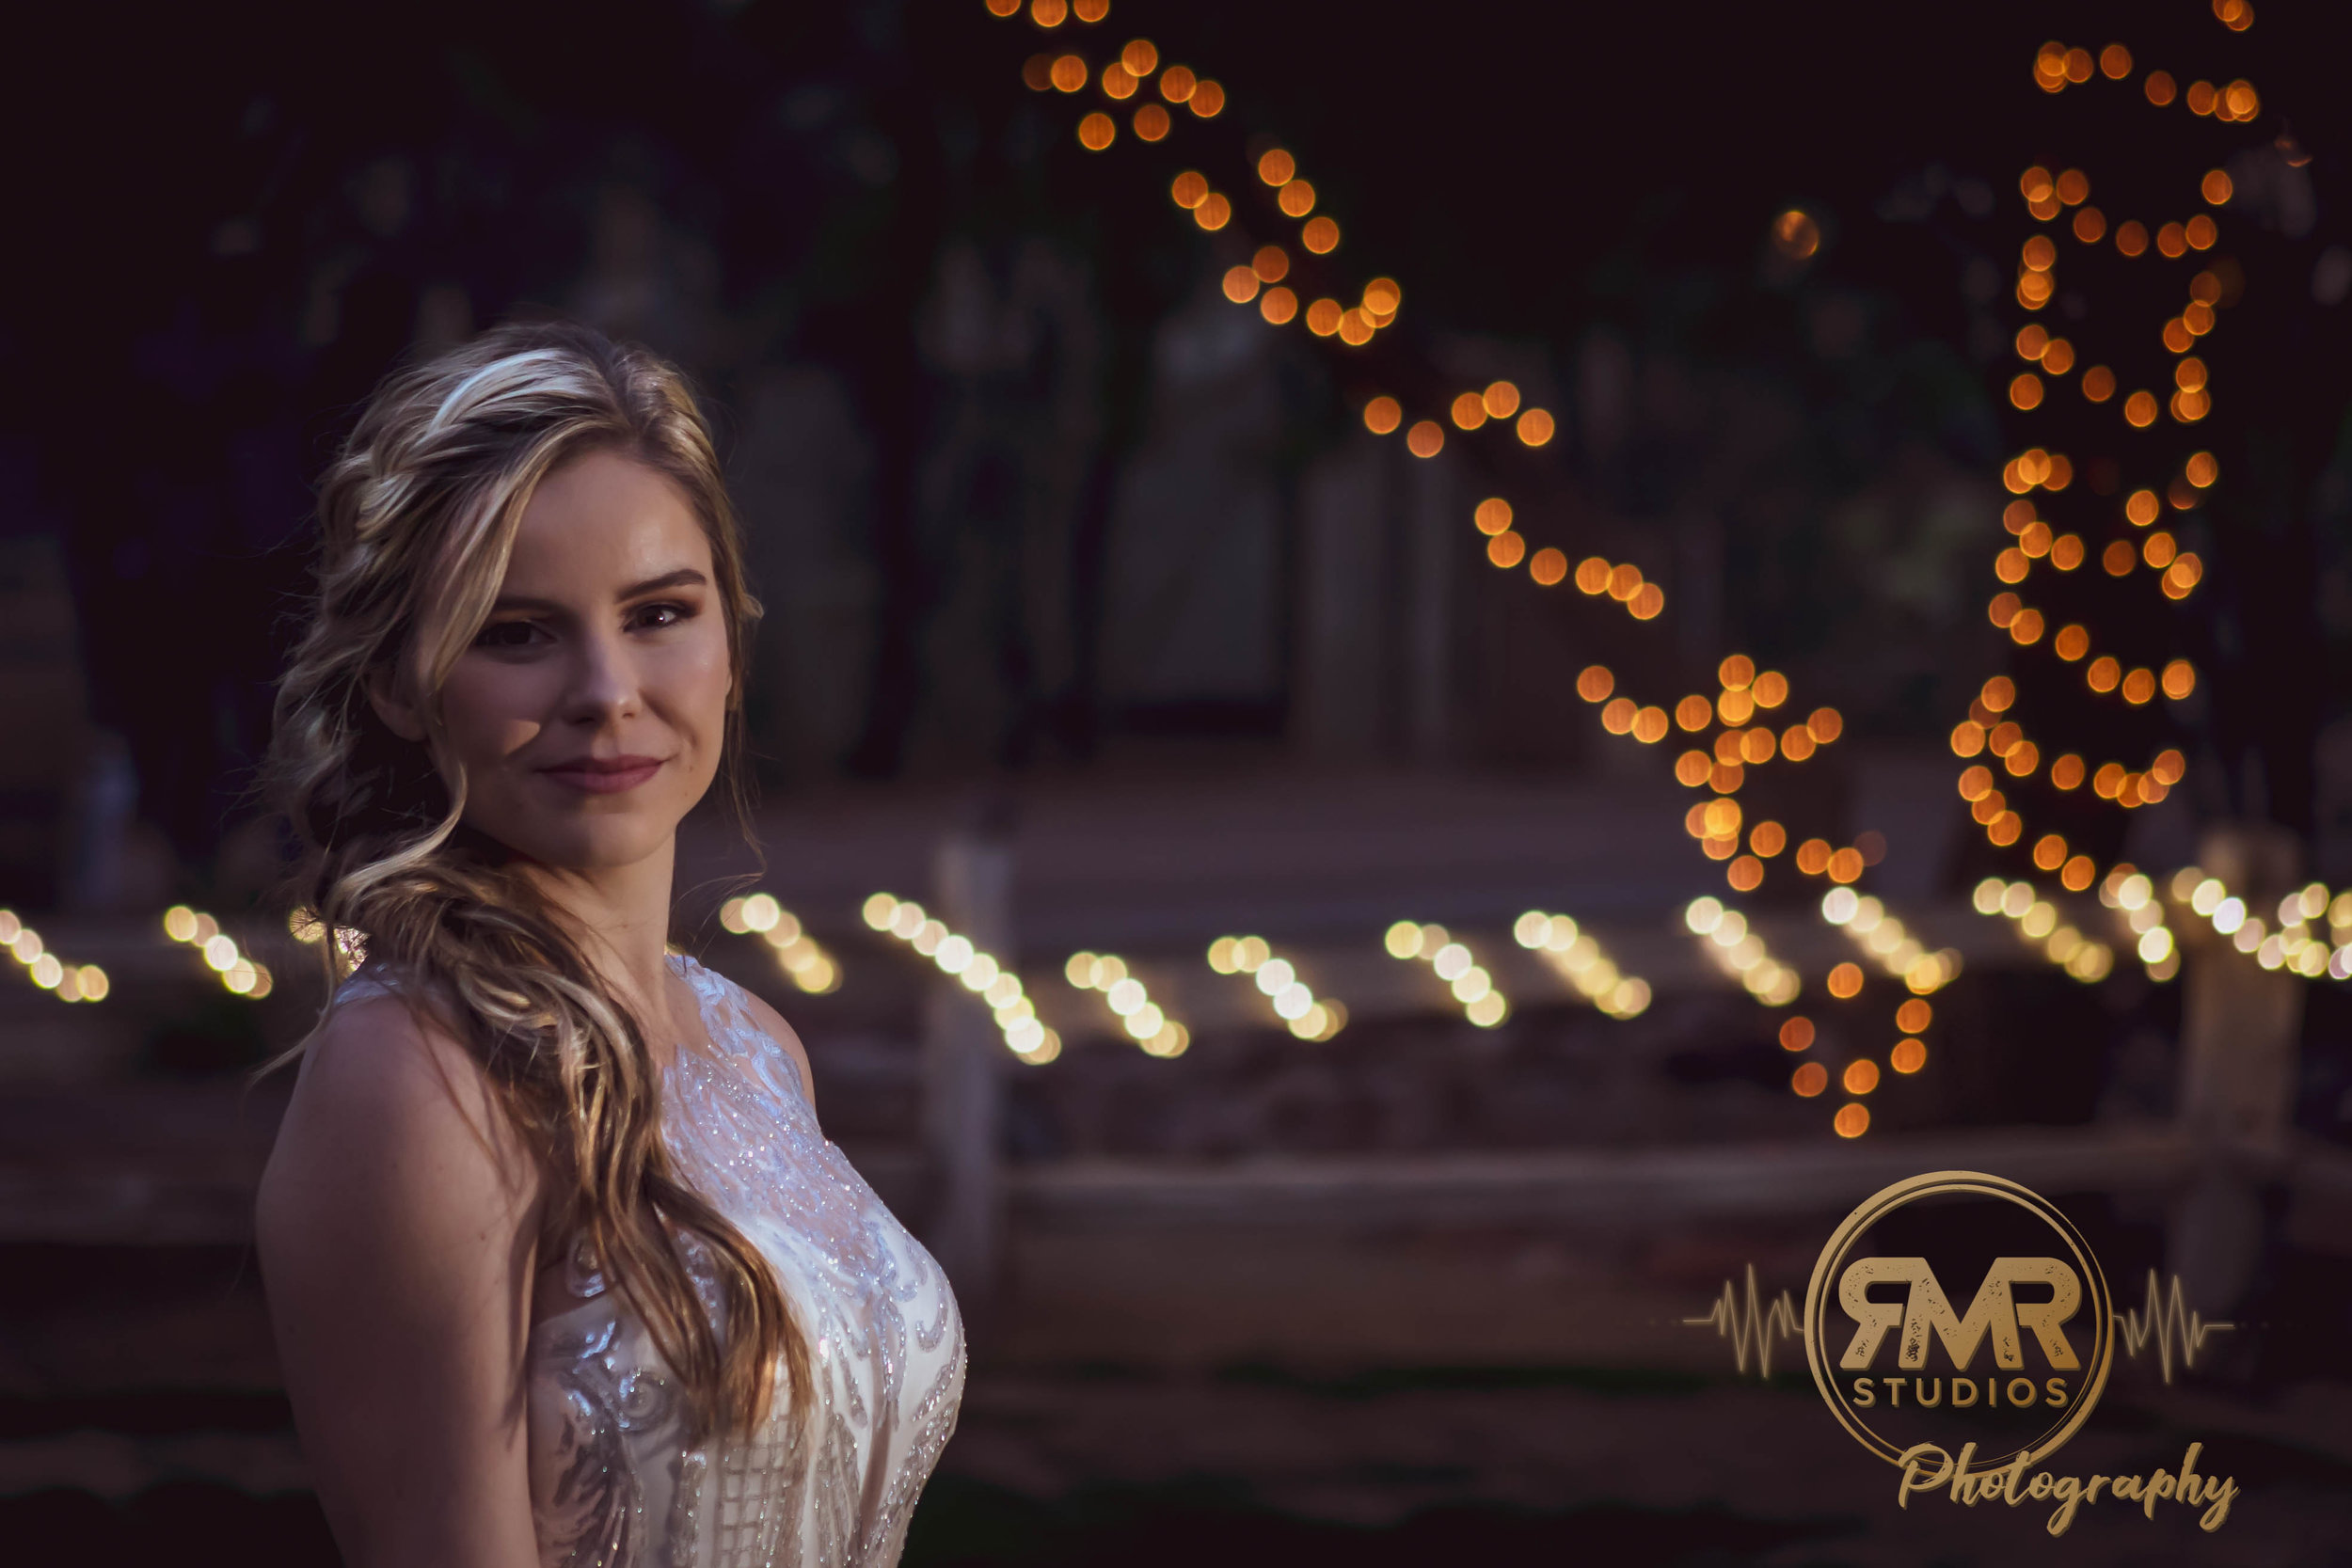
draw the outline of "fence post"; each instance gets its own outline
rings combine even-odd
[[[962,1298],[968,1316],[984,1308],[997,1283],[1003,1229],[1001,1077],[1008,1052],[986,1005],[958,982],[942,974],[934,982],[926,1002],[923,1077],[925,1131],[936,1196],[931,1213],[930,1245]],[[1008,835],[984,830],[958,830],[940,844],[934,864],[936,903],[943,922],[1010,968],[1015,961],[1012,901],[1013,854]]]
[[[2177,1118],[2197,1150],[2196,1169],[2171,1207],[2166,1242],[2170,1270],[2181,1277],[2189,1300],[2209,1317],[2239,1307],[2260,1264],[2267,1227],[2261,1192],[2263,1178],[2247,1157],[2283,1148],[2291,1124],[2307,981],[2283,969],[2269,971],[2201,922],[2194,922],[2185,964]],[[2234,824],[2212,829],[2201,843],[2199,863],[2274,929],[2277,902],[2299,881],[2300,844],[2291,832],[2265,825]]]

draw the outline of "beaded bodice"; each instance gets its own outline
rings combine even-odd
[[[712,1052],[679,1048],[663,1078],[663,1136],[676,1169],[757,1247],[773,1268],[808,1346],[813,1388],[789,1389],[780,1367],[771,1415],[754,1437],[689,1447],[668,1371],[642,1325],[584,1256],[565,1261],[559,1301],[539,1300],[529,1350],[529,1442],[533,1512],[543,1562],[553,1568],[808,1568],[896,1563],[916,1498],[955,1425],[966,1364],[961,1323],[945,1275],[820,1130],[793,1060],[751,1017],[739,988],[688,958],[671,960],[696,993]]]

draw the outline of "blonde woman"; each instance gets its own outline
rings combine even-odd
[[[675,371],[576,327],[506,328],[385,385],[324,482],[318,595],[278,698],[275,788],[309,851],[306,902],[367,954],[310,1039],[258,1202],[259,1250],[289,1393],[323,1507],[353,1568],[889,1563],[955,1418],[964,1373],[962,1327],[943,1275],[818,1130],[804,1055],[789,1026],[761,1001],[667,947],[676,826],[734,762],[754,603],[708,431]]]

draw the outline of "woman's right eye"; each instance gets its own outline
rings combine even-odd
[[[492,649],[514,650],[530,646],[537,638],[538,628],[530,621],[508,621],[486,625],[476,638],[476,646]]]

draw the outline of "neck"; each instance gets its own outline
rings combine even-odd
[[[572,929],[583,957],[612,994],[660,1041],[673,1033],[666,956],[675,865],[675,841],[640,862],[622,866],[582,870],[545,866],[533,866],[529,875],[551,908]]]

